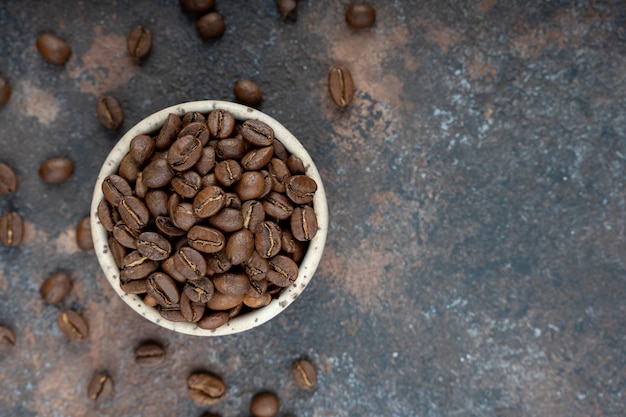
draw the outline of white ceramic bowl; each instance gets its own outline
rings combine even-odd
[[[124,134],[107,157],[100,170],[94,189],[91,207],[91,227],[96,255],[106,278],[116,292],[128,306],[147,319],[165,328],[181,333],[200,336],[218,336],[239,333],[256,327],[274,318],[299,297],[310,281],[321,259],[328,231],[328,209],[324,187],[318,171],[309,154],[295,136],[273,118],[255,109],[239,104],[222,101],[205,100],[183,103],[161,110],[145,118]],[[145,305],[139,296],[126,293],[120,287],[120,272],[108,247],[108,233],[99,220],[96,209],[103,197],[102,182],[108,175],[116,173],[122,159],[128,151],[131,140],[139,134],[152,134],[159,130],[170,113],[174,113],[181,116],[188,112],[200,112],[206,115],[211,111],[218,108],[228,111],[239,121],[250,119],[258,119],[272,127],[276,137],[290,153],[299,157],[303,162],[306,169],[306,174],[315,180],[318,186],[313,202],[313,207],[317,217],[318,232],[310,242],[306,253],[299,266],[299,274],[294,284],[286,288],[266,306],[232,318],[225,325],[213,330],[202,329],[193,323],[169,321],[163,318],[155,308]]]

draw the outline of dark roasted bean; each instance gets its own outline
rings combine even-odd
[[[167,259],[170,255],[171,251],[171,244],[166,238],[159,234],[154,232],[144,232],[139,235],[137,241],[137,249],[140,254],[151,260],[160,261]]]
[[[226,386],[221,378],[215,375],[205,372],[196,372],[189,375],[187,381],[188,393],[191,398],[196,402],[203,405],[213,405],[222,401],[226,395]]]
[[[147,277],[147,294],[153,297],[157,301],[159,305],[165,306],[178,305],[180,298],[180,294],[177,286],[174,280],[168,275],[162,272],[155,272]]]
[[[4,78],[0,76],[0,105],[3,105],[7,103],[11,95],[12,90],[9,81]]]
[[[166,357],[166,353],[165,350],[161,344],[152,341],[148,341],[141,344],[135,349],[134,353],[135,363],[142,367],[152,367],[157,366],[163,363]]]
[[[49,33],[45,33],[38,36],[36,43],[37,50],[41,55],[44,58],[48,61],[56,65],[63,65],[70,57],[72,53],[71,49],[67,42],[55,35]]]
[[[89,327],[85,319],[80,314],[73,310],[62,310],[57,317],[57,324],[62,333],[71,341],[76,341],[81,340],[87,337],[89,332]]]
[[[179,137],[168,150],[167,160],[174,171],[183,171],[187,170],[196,164],[200,158],[202,153],[202,145],[200,140],[190,135]]]
[[[157,149],[164,149],[169,147],[173,143],[182,127],[182,122],[179,116],[172,113],[168,115],[168,116],[155,141]]]
[[[315,180],[305,175],[296,175],[288,178],[285,185],[285,190],[288,197],[297,204],[308,204],[313,200],[317,187]]]
[[[135,58],[142,58],[147,55],[150,51],[152,47],[152,34],[150,30],[140,25],[133,27],[127,39],[127,49],[130,55]]]
[[[124,116],[122,108],[119,102],[113,96],[103,96],[98,99],[96,107],[96,112],[98,120],[103,127],[113,130],[118,129],[122,124],[124,120]]]
[[[350,27],[357,28],[364,28],[369,27],[375,24],[376,18],[376,12],[374,8],[368,4],[363,2],[355,2],[349,6],[345,14],[345,18],[346,22]]]
[[[286,18],[291,21],[297,21],[297,0],[277,0],[276,2],[278,10],[281,16]]]
[[[259,106],[262,100],[262,92],[258,84],[251,80],[247,79],[243,79],[236,82],[234,88],[234,92],[236,97],[239,102],[246,105],[251,107],[255,107]]]
[[[217,186],[207,186],[198,193],[194,199],[193,204],[193,210],[195,215],[200,218],[207,218],[215,214],[221,210],[225,203],[225,197],[223,189]]]
[[[125,179],[115,173],[106,177],[102,183],[102,190],[105,198],[113,207],[117,207],[121,199],[127,196],[132,196],[132,188]]]
[[[263,221],[259,227],[257,232],[254,233],[255,237],[255,248],[260,255],[265,258],[271,258],[277,255],[281,248],[281,238],[282,232],[280,227],[275,223],[271,221]]]
[[[12,194],[17,190],[18,186],[18,178],[14,170],[4,163],[0,163],[0,194]]]
[[[150,219],[150,212],[143,202],[143,201],[136,197],[132,196],[126,196],[120,200],[118,207],[119,212],[122,219],[130,228],[137,230],[144,228],[148,223]]]
[[[40,166],[39,171],[39,175],[42,180],[47,183],[61,183],[69,179],[72,175],[74,171],[74,163],[70,159],[62,157],[54,157],[43,162]]]
[[[112,395],[113,391],[113,381],[112,377],[103,371],[96,371],[93,375],[89,382],[87,386],[87,395],[89,399],[95,402],[101,402],[107,399]]]
[[[3,213],[0,217],[0,242],[6,246],[10,247],[19,245],[22,241],[24,236],[24,219],[16,212],[11,211]]]
[[[56,304],[61,302],[69,293],[73,285],[73,282],[68,274],[63,272],[59,272],[48,277],[42,284],[40,288],[40,295],[45,302],[49,304]]]
[[[195,225],[188,231],[187,236],[188,242],[191,247],[203,253],[213,253],[221,251],[225,245],[225,236],[218,230],[210,227]]]
[[[142,165],[146,164],[152,157],[155,153],[156,145],[154,139],[147,135],[143,134],[135,137],[131,140],[129,151],[132,157],[138,165]]]
[[[197,279],[188,280],[185,284],[183,291],[191,301],[196,302],[203,303],[207,303],[213,295],[214,291],[214,286],[212,282],[209,278],[205,277],[201,277]]]
[[[283,255],[278,255],[268,260],[270,268],[267,274],[267,279],[274,284],[280,287],[286,287],[293,283],[297,279],[298,273],[298,265],[290,258]]]
[[[231,113],[225,111],[220,109],[212,110],[208,115],[207,122],[208,128],[212,137],[219,139],[224,139],[230,137],[234,129],[235,125],[235,120]]]
[[[290,219],[290,225],[293,237],[299,241],[309,241],[316,235],[318,228],[316,215],[313,209],[309,206],[300,206],[295,208]]]
[[[159,188],[168,185],[174,176],[174,172],[167,160],[163,159],[155,159],[147,165],[143,171],[143,180],[146,186],[153,188]]]
[[[121,279],[128,280],[145,278],[157,269],[159,265],[156,261],[153,261],[143,256],[136,250],[127,254],[122,261],[120,276]]]
[[[250,412],[253,417],[274,417],[278,412],[280,404],[279,400],[276,394],[269,392],[259,392],[253,396],[250,405]]]
[[[224,33],[226,28],[224,20],[221,14],[217,12],[211,12],[199,18],[196,24],[197,31],[199,36],[203,39],[213,39],[220,38]]]
[[[263,147],[272,145],[274,138],[274,132],[272,128],[260,120],[251,119],[246,121],[242,124],[241,133],[244,139],[256,146]]]
[[[270,162],[272,158],[274,149],[273,146],[266,146],[268,147],[256,148],[251,150],[242,158],[241,163],[242,167],[247,170],[252,171],[260,170],[262,168]]]
[[[297,385],[302,389],[310,389],[316,386],[317,382],[317,373],[315,368],[312,363],[307,360],[303,359],[299,359],[294,361],[292,365],[292,375]]]
[[[215,0],[179,0],[180,6],[186,11],[194,13],[203,13],[213,9],[215,4]]]
[[[328,77],[328,87],[331,98],[339,107],[347,107],[352,101],[354,93],[354,89],[353,80],[350,72],[347,68],[340,66],[331,67]]]
[[[174,257],[174,266],[178,272],[188,280],[198,279],[206,275],[207,271],[207,264],[205,258],[200,252],[193,248],[188,246],[184,246],[177,251]]]

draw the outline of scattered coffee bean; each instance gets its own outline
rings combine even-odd
[[[0,217],[0,242],[6,246],[17,246],[22,242],[24,234],[24,220],[17,212],[11,211],[3,213]]]
[[[7,103],[11,95],[11,87],[8,81],[4,78],[0,76],[0,105],[3,105]]]
[[[197,31],[200,37],[205,40],[208,39],[216,39],[221,37],[225,32],[225,23],[222,15],[217,12],[211,12],[199,18],[196,24]]]
[[[103,96],[98,99],[96,109],[97,117],[101,125],[107,129],[113,130],[117,129],[123,124],[124,117],[122,108],[118,100],[111,96]]]
[[[42,180],[47,183],[61,183],[69,179],[72,175],[74,171],[74,163],[70,159],[62,157],[54,157],[56,158],[51,158],[43,162],[40,166],[39,171],[39,175]]]
[[[9,328],[4,326],[0,326],[0,354],[4,354],[11,350],[15,344],[15,337],[13,331]]]
[[[89,332],[88,323],[80,314],[73,310],[65,310],[60,312],[57,318],[57,325],[65,336],[71,341],[78,341],[87,337]]]
[[[303,359],[299,359],[294,361],[292,365],[292,374],[295,381],[298,386],[302,389],[310,389],[314,387],[317,383],[317,373],[315,368],[312,363],[307,360]]]
[[[213,405],[219,403],[225,398],[227,389],[225,384],[221,378],[208,372],[196,372],[189,375],[187,381],[188,393],[191,398],[198,403],[204,405]]]
[[[90,251],[94,249],[94,245],[93,243],[91,229],[90,216],[84,216],[79,222],[76,229],[76,238],[77,244],[80,249],[84,251]]]
[[[150,30],[140,25],[133,27],[127,39],[127,49],[130,55],[135,58],[142,58],[147,55],[150,51],[152,46],[152,34]]]
[[[64,300],[71,290],[73,282],[69,275],[64,272],[59,272],[48,277],[42,284],[40,288],[40,295],[45,302],[49,304],[57,304]]]
[[[278,10],[281,16],[286,18],[291,21],[297,21],[297,0],[277,0],[276,2]]]
[[[163,363],[165,359],[166,355],[165,349],[159,344],[155,342],[149,341],[141,344],[135,349],[134,355],[136,364],[143,367],[152,367],[157,366]]]
[[[328,78],[328,87],[332,100],[340,107],[347,107],[352,101],[354,93],[354,89],[352,77],[350,72],[346,67],[336,66],[330,70]]]
[[[237,99],[241,103],[251,107],[258,107],[262,100],[262,92],[258,84],[251,80],[247,79],[243,79],[236,82],[234,88],[234,92]]]
[[[250,413],[255,417],[274,417],[278,412],[280,404],[279,400],[276,394],[272,392],[259,392],[253,396],[250,405]]]
[[[186,11],[193,13],[203,13],[213,9],[215,5],[215,0],[179,0],[180,6]]]
[[[37,49],[43,58],[52,63],[58,65],[63,65],[68,60],[72,53],[71,49],[66,41],[50,33],[44,33],[37,38],[36,45]]]
[[[374,25],[376,18],[376,12],[374,8],[368,4],[363,2],[357,2],[350,5],[346,12],[345,17],[346,23],[350,26],[354,28],[365,28]]]
[[[4,163],[0,162],[0,194],[11,194],[15,192],[18,187],[18,178],[14,170]]]
[[[99,402],[103,401],[107,399],[112,395],[113,391],[113,381],[112,377],[103,371],[96,371],[93,375],[89,382],[87,386],[87,395],[89,399],[95,402]]]

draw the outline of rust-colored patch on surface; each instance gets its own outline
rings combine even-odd
[[[60,110],[60,102],[55,96],[36,86],[28,80],[24,80],[19,85],[21,91],[17,94],[19,102],[18,108],[27,116],[36,118],[39,123],[48,127],[56,118]]]
[[[490,11],[496,4],[498,0],[481,0],[476,6],[479,11],[483,13],[486,13]]]
[[[446,55],[451,47],[463,41],[464,37],[452,28],[429,21],[421,20],[417,23],[426,29],[426,39],[431,42],[435,43],[441,50]]]
[[[496,67],[488,63],[471,56],[471,57],[466,58],[466,66],[469,72],[470,78],[472,80],[482,80],[487,82],[491,82],[498,72]]]
[[[126,49],[126,37],[119,35],[107,35],[102,33],[102,25],[94,26],[95,38],[91,47],[79,60],[75,60],[68,63],[67,70],[70,77],[79,80],[79,88],[83,92],[99,96],[106,92],[112,91],[125,84],[137,73],[138,68],[133,62]]]
[[[76,239],[76,232],[74,228],[70,227],[61,233],[54,241],[54,247],[56,247],[58,252],[60,252],[65,255],[70,255],[75,253],[80,250],[77,244]]]

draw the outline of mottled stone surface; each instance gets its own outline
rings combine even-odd
[[[6,0],[0,3],[0,73],[14,88],[10,101],[0,108],[0,160],[16,169],[21,185],[16,195],[0,196],[0,211],[17,210],[28,221],[25,241],[17,248],[0,247],[0,324],[14,329],[17,345],[0,359],[0,415],[8,417],[112,415],[199,416],[209,410],[224,416],[247,415],[250,398],[261,389],[275,391],[282,401],[280,416],[616,416],[625,415],[626,363],[626,194],[624,190],[626,147],[626,5],[620,1],[556,1],[452,0],[444,2],[371,0],[378,13],[375,27],[358,31],[347,27],[342,16],[349,2],[336,0],[300,1],[296,23],[280,18],[273,1],[216,1],[228,27],[222,39],[204,42],[196,35],[194,15],[182,12],[176,1],[62,1]],[[318,165],[328,193],[331,221],[329,240],[319,270],[303,296],[274,321],[241,335],[207,339],[173,334],[144,320],[119,300],[100,271],[94,254],[80,251],[75,242],[75,224],[87,214],[97,169],[120,134],[148,114],[178,102],[202,99],[234,100],[233,86],[240,77],[255,80],[265,94],[260,109],[282,122],[301,139]],[[229,388],[225,402],[211,407],[198,406],[187,396],[185,376],[200,368],[222,375]],[[350,68],[357,89],[352,106],[342,111],[333,105],[326,90],[326,72],[337,63]],[[74,54],[62,68],[45,62],[35,50],[36,35],[49,31],[67,40]],[[57,307],[43,304],[38,288],[46,277],[57,271],[68,271],[75,283],[69,298]],[[88,339],[69,343],[54,323],[59,309],[73,306],[91,323]],[[113,94],[123,105],[126,119],[120,132],[104,131],[94,115],[98,95]],[[73,178],[60,185],[44,184],[36,174],[40,163],[53,156],[68,156],[77,163]],[[139,368],[133,364],[133,349],[145,338],[164,343],[171,361],[161,368]],[[125,37],[136,23],[151,29],[155,43],[149,58],[134,63],[125,50]],[[311,392],[300,390],[290,377],[291,361],[304,355],[319,368],[318,386]],[[94,406],[85,393],[94,370],[106,370],[115,380],[114,396]]]

